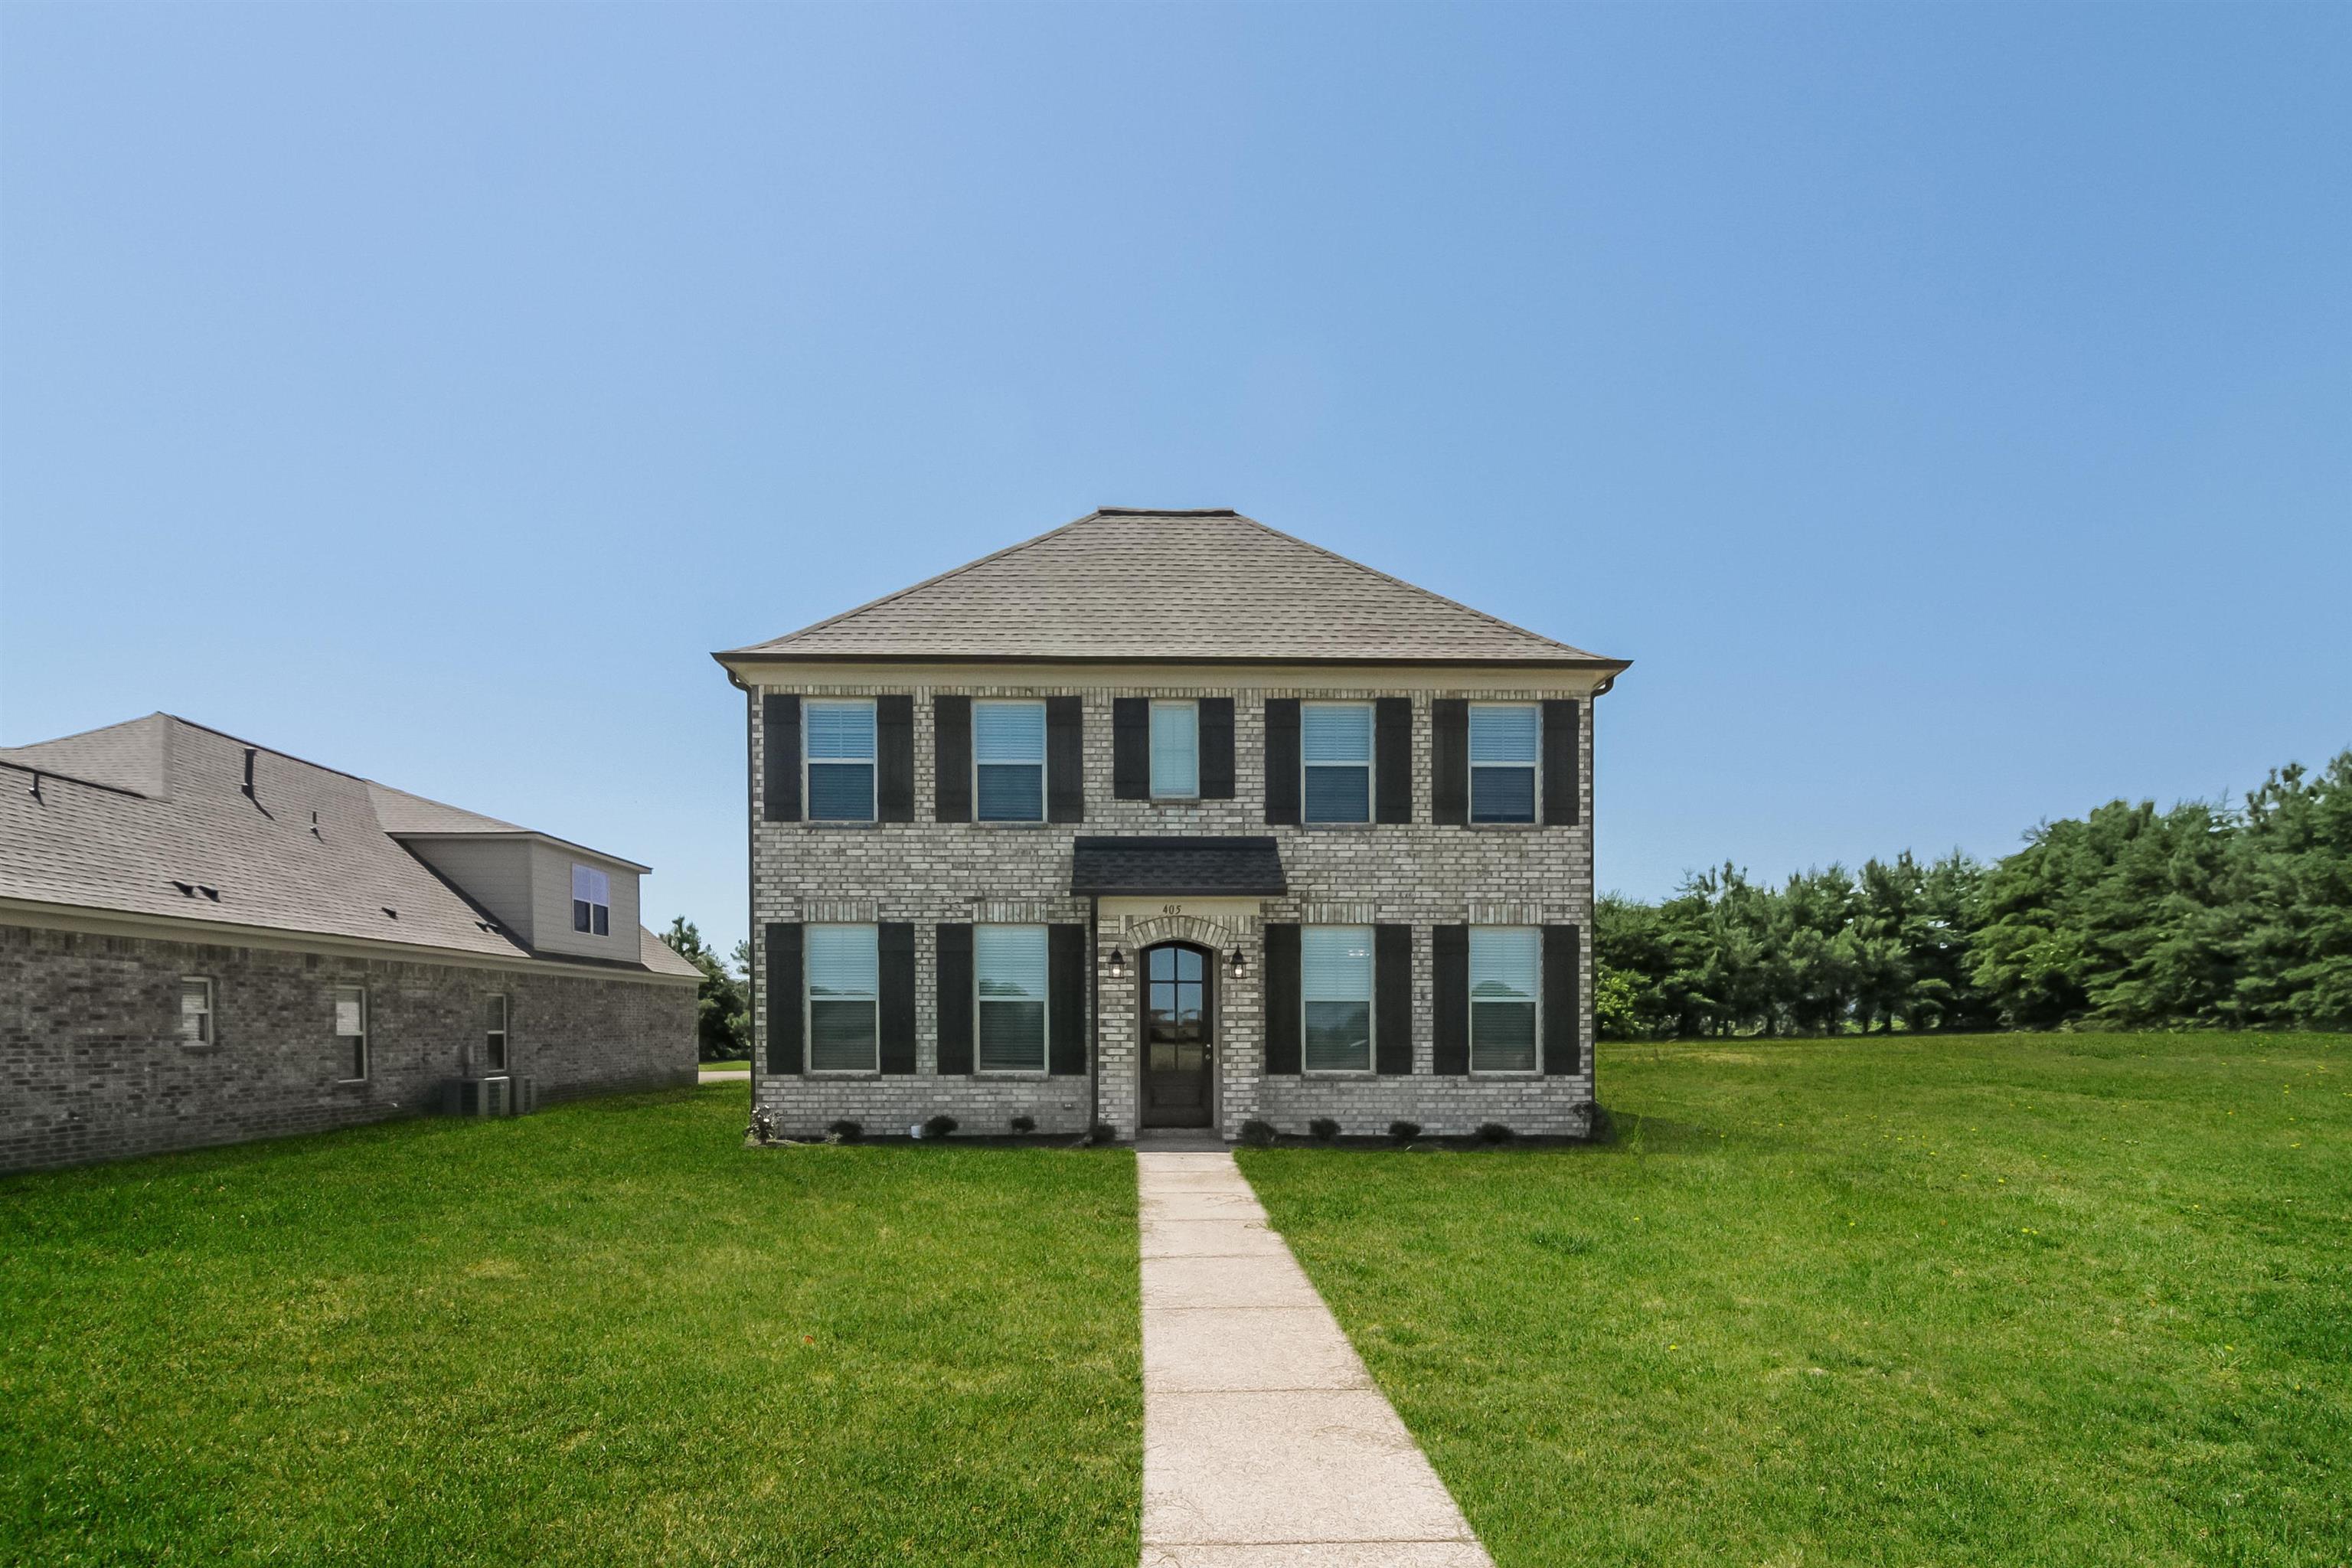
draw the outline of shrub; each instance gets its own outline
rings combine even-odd
[[[1035,1131],[1036,1124],[1034,1117],[1024,1114],[1012,1116],[1009,1124],[1012,1131],[1017,1134],[1028,1134]]]
[[[956,1119],[950,1115],[938,1114],[921,1123],[922,1136],[928,1139],[945,1139],[958,1129],[959,1124]]]
[[[835,1121],[828,1124],[826,1131],[841,1142],[856,1142],[862,1135],[862,1124],[856,1120],[844,1119]]]
[[[1328,1141],[1337,1137],[1341,1128],[1336,1120],[1326,1117],[1312,1119],[1307,1125],[1310,1132],[1317,1140]]]
[[[1104,1145],[1115,1142],[1117,1135],[1113,1125],[1106,1121],[1097,1121],[1091,1124],[1088,1134],[1088,1142],[1097,1145]]]
[[[1475,1135],[1479,1142],[1489,1144],[1500,1144],[1509,1142],[1514,1136],[1512,1130],[1504,1124],[1494,1122],[1486,1122],[1477,1127]]]
[[[1393,1139],[1401,1142],[1410,1142],[1421,1137],[1423,1129],[1421,1124],[1408,1120],[1400,1120],[1391,1122],[1388,1128],[1388,1133]]]
[[[1256,1147],[1269,1146],[1276,1141],[1276,1131],[1273,1125],[1262,1120],[1251,1119],[1244,1122],[1240,1130],[1240,1141],[1245,1144]]]

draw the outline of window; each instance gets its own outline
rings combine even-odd
[[[1301,752],[1304,772],[1303,818],[1306,823],[1362,823],[1370,821],[1373,708],[1368,703],[1304,705],[1301,713]]]
[[[1371,1020],[1373,930],[1369,927],[1307,927],[1300,931],[1304,1066],[1308,1072],[1370,1071],[1371,1068]]]
[[[575,863],[572,868],[573,928],[575,931],[601,936],[610,934],[610,879],[607,872]]]
[[[810,1066],[814,1072],[878,1070],[878,950],[877,927],[870,925],[809,925],[804,939]]]
[[[508,1067],[508,997],[502,994],[492,994],[485,998],[485,1026],[486,1037],[485,1067],[489,1072],[504,1072]]]
[[[1154,798],[1191,799],[1199,797],[1198,706],[1191,700],[1153,700],[1150,707],[1150,790]]]
[[[1540,933],[1536,928],[1474,927],[1469,931],[1469,963],[1471,999],[1471,1066],[1473,1072],[1531,1072],[1537,1068],[1537,1003],[1540,960]]]
[[[983,1072],[1043,1072],[1046,1066],[1047,931],[1044,926],[980,926],[973,931],[979,1069]]]
[[[1536,773],[1540,736],[1539,710],[1533,704],[1475,704],[1468,711],[1471,805],[1470,818],[1473,823],[1533,823],[1536,818]]]
[[[1042,700],[973,702],[972,747],[974,756],[976,816],[980,821],[1043,821],[1045,813],[1045,706]]]
[[[812,700],[803,704],[807,814],[811,821],[871,822],[876,818],[876,703],[871,700]]]
[[[368,1078],[368,997],[363,987],[340,986],[334,989],[334,1030],[347,1080],[361,1080]]]
[[[213,982],[208,978],[186,977],[182,979],[178,1028],[180,1037],[189,1044],[210,1044],[214,1038],[214,999]]]

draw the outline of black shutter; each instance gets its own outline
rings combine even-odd
[[[1300,822],[1300,705],[1297,699],[1267,699],[1265,704],[1265,818],[1267,823],[1297,825]]]
[[[971,698],[963,696],[938,696],[934,698],[935,819],[943,822],[966,822],[971,819]]]
[[[1575,825],[1580,818],[1580,704],[1573,700],[1547,700],[1542,704],[1543,821],[1549,826]]]
[[[1200,793],[1202,799],[1231,799],[1234,797],[1234,715],[1233,698],[1202,698],[1198,704],[1199,772]]]
[[[1049,966],[1048,987],[1050,1017],[1049,1073],[1055,1075],[1083,1075],[1087,1069],[1086,1000],[1087,996],[1087,927],[1081,923],[1058,923],[1049,926]]]
[[[877,819],[883,822],[909,823],[914,820],[914,742],[911,696],[900,694],[877,697]]]
[[[1433,702],[1433,821],[1439,825],[1465,826],[1468,820],[1469,772],[1466,700],[1440,698]]]
[[[1084,820],[1083,755],[1083,713],[1081,698],[1067,696],[1045,699],[1047,754],[1046,766],[1047,821],[1056,823],[1073,823]]]
[[[877,927],[879,1003],[878,1068],[883,1074],[911,1074],[917,1070],[914,927],[908,922],[881,922]]]
[[[1149,740],[1150,700],[1139,698],[1118,698],[1113,700],[1113,767],[1114,798],[1130,800],[1150,798]]]
[[[1412,820],[1412,701],[1409,698],[1382,698],[1376,700],[1375,790],[1376,797],[1375,821],[1381,824],[1410,824]]]
[[[1470,1016],[1468,931],[1467,925],[1438,925],[1433,931],[1434,969],[1433,1001],[1434,1018],[1433,1070],[1439,1075],[1461,1075],[1468,1073]]]
[[[797,1075],[803,1071],[803,938],[801,923],[769,923],[765,929],[765,993],[767,1072],[772,1075]]]
[[[1268,923],[1265,928],[1265,1070],[1267,1074],[1297,1075],[1301,1071],[1301,966],[1300,927],[1294,923]]]
[[[1378,1074],[1390,1076],[1409,1075],[1413,1070],[1412,927],[1400,924],[1384,924],[1375,927],[1375,1035]]]
[[[1580,934],[1578,925],[1549,925],[1543,928],[1542,1003],[1544,1014],[1543,1070],[1546,1075],[1572,1075],[1580,1069]]]
[[[770,821],[800,821],[802,815],[801,765],[801,700],[798,695],[769,694],[763,696],[761,707],[763,795],[763,816]]]
[[[970,1075],[973,1065],[973,927],[968,923],[942,924],[936,926],[937,1012],[939,1028],[937,1070],[941,1076]]]

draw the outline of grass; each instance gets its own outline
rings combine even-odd
[[[570,1106],[508,1122],[424,1121],[0,1182],[0,1563],[1049,1563],[1133,1565],[1138,1554],[1140,1419],[1134,1181],[1127,1152],[929,1147],[741,1149],[741,1093],[719,1088]]]
[[[748,1058],[702,1061],[698,1063],[698,1071],[749,1071],[751,1064]]]
[[[1267,1207],[1502,1564],[2252,1564],[2341,1568],[2352,1552],[2352,1037],[2072,1035],[1603,1047],[1599,1080],[1620,1135],[1608,1146],[1469,1154],[1249,1150],[1240,1157]]]

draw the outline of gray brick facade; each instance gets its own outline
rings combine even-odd
[[[541,1102],[625,1089],[690,1085],[696,1080],[695,985],[672,979],[622,978],[542,963],[521,967],[446,963],[0,924],[0,1170],[31,1169],[332,1129],[425,1111],[442,1080],[482,1067],[484,997],[509,996],[509,1072],[534,1079]],[[350,1083],[333,1032],[335,987],[363,985],[369,1000],[369,1074]],[[196,1046],[178,1037],[181,980],[205,977],[215,984],[215,1041]]]
[[[1246,680],[1206,667],[1161,672],[1064,667],[1028,673],[932,665],[892,670],[835,663],[760,670],[748,680],[756,1098],[788,1131],[810,1132],[840,1117],[888,1131],[944,1111],[971,1131],[1002,1131],[1009,1116],[1029,1114],[1047,1131],[1080,1131],[1095,1113],[1126,1137],[1138,1129],[1139,1019],[1134,957],[1151,942],[1184,939],[1213,949],[1219,960],[1214,998],[1216,1126],[1230,1138],[1253,1117],[1293,1131],[1325,1115],[1351,1133],[1379,1132],[1400,1118],[1447,1133],[1497,1121],[1523,1133],[1579,1135],[1589,1130],[1591,1100],[1592,695],[1600,679],[1588,670],[1312,668],[1264,671]],[[1176,898],[1141,907],[1128,900],[1103,921],[1092,963],[1097,994],[1090,1077],[940,1076],[934,925],[944,922],[1087,922],[1091,902],[1069,892],[1073,840],[1080,836],[1271,836],[1277,839],[1290,892],[1248,910]],[[915,925],[918,1060],[912,1075],[768,1073],[764,932],[769,922],[907,921]],[[1414,1068],[1411,1076],[1265,1074],[1262,993],[1265,922],[1407,924],[1412,928]],[[1433,926],[1454,924],[1576,925],[1583,933],[1580,1000],[1580,1071],[1555,1077],[1434,1074]],[[913,697],[916,822],[848,826],[762,820],[762,693]],[[1079,696],[1084,707],[1084,822],[1012,826],[933,822],[934,694],[1003,697]],[[1271,826],[1265,822],[1265,700],[1370,699],[1401,696],[1412,701],[1412,822],[1360,826]],[[1573,826],[1468,827],[1433,822],[1433,700],[1443,696],[1503,700],[1579,700],[1581,805]],[[1234,799],[1174,804],[1113,798],[1112,704],[1115,697],[1231,697],[1234,702]],[[1124,978],[1109,975],[1101,961],[1115,943],[1129,961]],[[1245,961],[1237,981],[1226,968],[1236,947]]]

